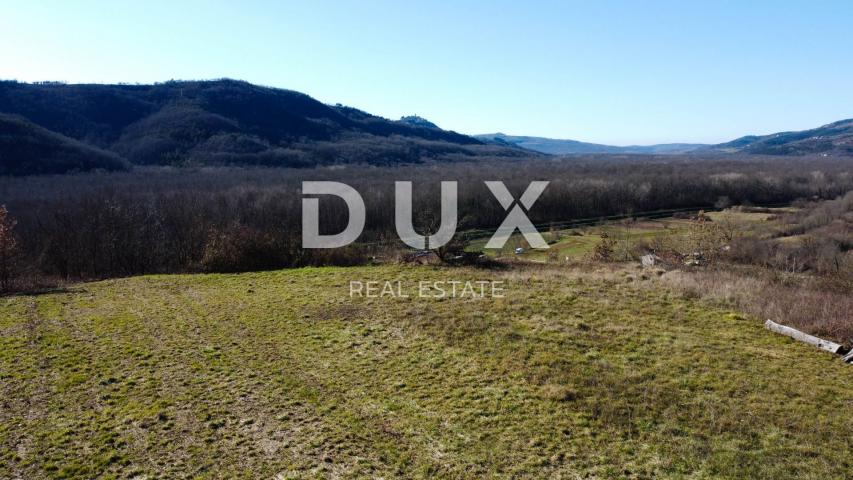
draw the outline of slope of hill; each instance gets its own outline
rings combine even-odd
[[[411,115],[399,118],[398,122],[414,126],[429,128],[434,129],[440,128],[435,124],[424,118],[416,115]]]
[[[490,143],[511,145],[543,153],[558,155],[603,153],[626,154],[680,154],[687,153],[705,146],[701,144],[695,144],[679,143],[642,146],[615,146],[583,142],[573,140],[526,136],[516,136],[497,133],[489,134],[474,135],[480,140]]]
[[[5,298],[0,307],[0,376],[0,477],[5,478],[644,478],[844,478],[850,471],[852,369],[834,356],[766,331],[759,320],[673,293],[655,278],[639,282],[540,266],[508,270],[390,266],[349,268],[320,268],[234,275],[179,275],[135,277],[78,285],[65,291]],[[504,298],[419,298],[417,285],[450,279],[461,281],[504,280]],[[347,294],[352,279],[367,281],[400,280],[407,298],[352,298]]]
[[[152,85],[77,85],[0,82],[0,112],[19,115],[46,129],[95,147],[111,151],[137,164],[252,164],[302,166],[330,163],[374,163],[417,162],[425,159],[451,156],[520,155],[516,150],[483,145],[478,139],[417,122],[387,120],[350,107],[325,105],[302,93],[253,85],[242,81],[217,80],[213,81],[176,81]]]
[[[63,173],[70,171],[84,171],[96,169],[113,170],[125,170],[130,166],[115,154],[82,143],[78,141],[35,125],[23,118],[0,113],[0,175],[43,174]]]
[[[776,155],[796,155],[815,154],[838,155],[853,155],[853,119],[847,119],[825,125],[818,128],[803,131],[783,132],[761,136],[745,136],[726,143],[711,146],[702,150],[724,153],[742,153]]]

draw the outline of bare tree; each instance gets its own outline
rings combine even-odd
[[[0,205],[0,290],[4,291],[8,291],[11,287],[12,280],[14,275],[14,265],[17,252],[17,242],[13,230],[17,222],[9,216],[5,205]]]

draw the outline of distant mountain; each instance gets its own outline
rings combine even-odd
[[[96,169],[111,170],[124,170],[130,167],[128,163],[116,155],[48,130],[34,124],[21,117],[0,113],[0,175],[45,174],[63,173],[71,171],[84,171]]]
[[[701,144],[689,144],[683,143],[663,144],[644,146],[614,146],[569,140],[527,136],[514,136],[501,133],[487,134],[475,135],[475,137],[487,143],[509,145],[544,153],[557,155],[578,154],[680,154],[691,152],[707,145]]]
[[[14,114],[43,129],[27,138],[29,151],[42,154],[71,139],[102,154],[109,152],[112,159],[123,158],[133,164],[184,165],[246,164],[280,166],[308,166],[342,163],[394,164],[419,162],[430,159],[450,161],[483,156],[522,156],[519,150],[489,145],[469,136],[440,129],[430,122],[413,116],[395,122],[343,105],[329,106],[299,92],[259,86],[236,80],[174,81],[151,85],[69,85],[54,83],[27,84],[10,81],[0,82],[0,113]],[[41,157],[32,157],[27,164],[33,173],[56,169],[60,163],[44,168],[38,165]],[[4,164],[0,168],[8,172],[26,173],[20,165],[13,168]],[[3,148],[17,148],[14,141]],[[38,147],[39,138],[49,143]],[[86,164],[77,163],[74,168],[85,168]]]
[[[121,169],[133,165],[254,165],[304,167],[350,163],[386,165],[428,161],[456,161],[483,158],[521,158],[547,154],[645,154],[734,153],[788,155],[810,154],[853,155],[853,120],[845,120],[811,130],[745,137],[721,145],[673,144],[623,147],[537,137],[503,135],[499,133],[472,137],[448,131],[419,116],[406,116],[395,122],[345,105],[326,105],[302,93],[225,79],[209,81],[174,81],[151,85],[68,85],[57,83],[31,84],[0,80],[0,174],[56,173],[92,169]]]
[[[789,132],[783,132],[761,136],[745,136],[729,142],[710,146],[701,151],[705,152],[762,154],[769,155],[793,155],[816,154],[847,156],[853,155],[853,119],[846,119],[809,130]]]
[[[410,116],[405,116],[400,118],[399,122],[409,125],[427,128],[436,129],[440,129],[437,125],[422,117],[415,115]]]

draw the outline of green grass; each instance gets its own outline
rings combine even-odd
[[[67,292],[0,298],[0,478],[234,478],[396,477],[729,478],[844,478],[853,468],[853,370],[834,357],[763,330],[760,321],[672,294],[653,282],[573,273],[553,267],[524,267],[506,272],[390,266],[384,267],[306,269],[252,274],[149,276],[78,285]],[[507,280],[504,299],[348,298],[349,280],[403,280],[408,287],[420,280]]]
[[[487,256],[499,258],[516,257],[515,249],[521,246],[525,251],[518,257],[539,262],[554,261],[579,260],[590,254],[599,242],[601,233],[606,232],[616,243],[617,254],[621,258],[629,253],[630,246],[640,241],[650,241],[656,238],[684,235],[690,227],[691,219],[663,218],[661,219],[640,219],[626,223],[622,221],[610,221],[595,225],[561,230],[554,232],[541,232],[549,246],[549,250],[539,250],[531,249],[519,233],[513,234],[502,249],[484,249],[488,238],[478,238],[470,242],[466,250],[484,252]],[[745,212],[729,209],[722,211],[707,212],[705,215],[714,222],[723,222],[735,227],[742,236],[767,235],[781,228],[780,223],[768,221],[780,214],[792,211],[792,208],[772,208],[769,213]]]
[[[567,260],[578,260],[591,253],[600,240],[602,232],[606,232],[624,251],[624,246],[628,246],[640,240],[650,240],[657,237],[680,234],[689,222],[684,220],[670,219],[643,221],[629,223],[627,227],[618,223],[606,223],[601,225],[563,230],[554,233],[550,232],[542,232],[543,237],[549,244],[549,250],[540,250],[530,249],[520,234],[516,233],[511,236],[502,249],[484,249],[488,238],[482,238],[472,241],[467,249],[471,251],[482,251],[486,254],[493,257],[515,257],[515,248],[520,247],[524,248],[521,258],[537,261],[545,261],[550,258],[562,261]]]

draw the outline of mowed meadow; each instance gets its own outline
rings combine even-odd
[[[0,478],[510,478],[844,478],[853,468],[853,370],[836,357],[764,330],[761,319],[725,309],[669,287],[662,277],[625,272],[620,264],[569,270],[566,266],[517,264],[497,271],[464,267],[406,266],[327,267],[235,274],[155,275],[77,284],[48,293],[3,297],[0,306]],[[504,298],[419,298],[411,287],[419,282],[446,280],[504,280]],[[349,281],[400,280],[410,297],[350,298]]]

